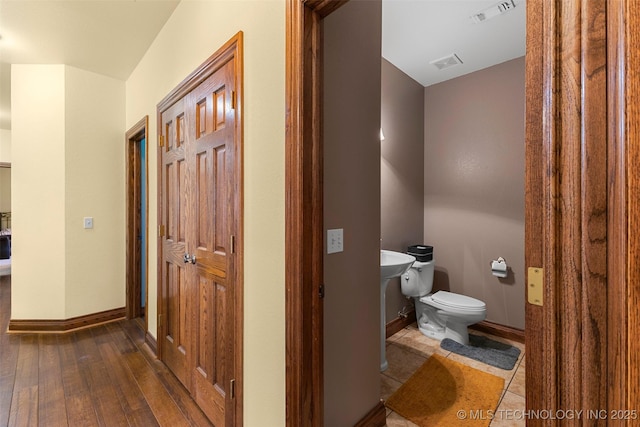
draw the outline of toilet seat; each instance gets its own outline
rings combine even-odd
[[[420,298],[421,301],[434,307],[446,311],[474,313],[486,312],[486,304],[483,302],[474,298],[458,294],[445,291],[438,291],[436,293]]]

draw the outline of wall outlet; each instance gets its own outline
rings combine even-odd
[[[84,229],[92,229],[93,227],[93,217],[84,217]]]
[[[332,229],[327,231],[327,254],[337,253],[339,252],[343,252],[343,229]]]

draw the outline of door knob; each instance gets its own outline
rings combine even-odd
[[[196,256],[194,255],[192,255],[190,260],[191,264],[196,264]]]
[[[188,263],[191,262],[191,256],[187,253],[185,253],[183,257],[183,259],[184,263]]]

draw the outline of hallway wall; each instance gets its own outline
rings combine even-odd
[[[65,140],[64,112],[65,108],[64,65],[12,65],[12,172],[13,176],[12,225],[13,238],[12,245],[12,319],[65,319],[65,258],[64,254],[65,228],[64,148]],[[38,126],[33,126],[33,119],[37,120]],[[33,248],[41,248],[38,252]]]
[[[125,186],[125,145],[124,141],[125,97],[125,86],[123,81],[68,66],[66,70],[66,109],[65,113],[66,131],[65,160],[65,217],[66,309],[66,318],[92,313],[125,306],[125,262],[120,255],[125,245],[125,201],[123,197]],[[84,229],[83,217],[93,217],[94,229]],[[88,93],[98,102],[89,102]]]
[[[255,1],[218,1],[214,2],[184,1],[180,3],[126,83],[126,129],[130,128],[145,115],[149,115],[149,255],[149,283],[148,306],[149,332],[156,337],[157,331],[157,166],[157,136],[156,105],[188,75],[240,30],[244,31],[244,236],[244,425],[249,426],[285,426],[285,369],[284,202],[285,44],[285,0],[259,0]]]
[[[12,319],[64,319],[124,307],[124,261],[120,255],[123,251],[124,207],[124,145],[122,136],[124,132],[124,82],[65,65],[12,65],[12,230],[14,237],[12,241]],[[83,229],[84,216],[94,216],[94,229]]]

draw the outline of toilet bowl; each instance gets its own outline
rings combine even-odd
[[[414,298],[418,328],[426,336],[440,340],[448,338],[465,345],[469,344],[468,326],[484,320],[486,316],[486,304],[474,298],[446,291],[439,291],[432,294],[433,278],[435,261],[432,259],[426,262],[415,261],[409,270],[402,276],[401,287],[403,295]]]

